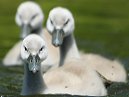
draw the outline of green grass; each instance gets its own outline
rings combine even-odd
[[[92,44],[103,44],[105,51],[105,53],[113,55],[114,57],[118,57],[122,58],[126,56],[128,52],[124,54],[123,51],[124,49],[128,50],[129,49],[128,42],[129,40],[127,36],[128,36],[129,28],[128,29],[129,21],[129,11],[128,13],[129,5],[129,1],[125,0],[111,0],[113,1],[105,0],[36,0],[39,4],[43,10],[45,15],[44,27],[45,27],[45,23],[47,19],[49,11],[54,7],[58,6],[62,6],[67,8],[70,9],[73,14],[75,18],[76,23],[75,36],[77,40],[77,42],[82,40],[89,41],[90,41],[89,47],[87,49],[87,45],[81,45],[81,43],[78,43],[79,48],[89,52],[94,52],[94,50],[94,48],[92,48]],[[0,22],[0,31],[1,43],[2,43],[1,47],[0,52],[3,52],[0,55],[0,59],[2,59],[10,48],[19,40],[19,34],[20,30],[15,23],[15,19],[14,21],[16,11],[19,4],[26,0],[15,0],[11,1],[7,0],[1,0],[0,3]],[[101,49],[97,49],[99,50],[95,51],[97,53],[103,54],[102,51],[98,51]],[[4,47],[6,50],[2,51]]]

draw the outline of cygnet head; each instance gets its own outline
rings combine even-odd
[[[36,73],[40,68],[40,63],[44,60],[46,59],[47,55],[47,51],[46,47],[45,42],[41,37],[35,34],[30,34],[32,35],[29,35],[23,40],[21,48],[21,57],[25,63],[26,66],[27,64],[28,69],[34,73]]]
[[[49,16],[47,22],[47,28],[49,32],[52,36],[52,44],[55,46],[60,46],[63,42],[64,37],[68,36],[68,35],[72,34],[72,33],[74,30],[74,19],[71,12],[67,9],[65,8],[59,7],[55,7],[57,8],[54,8],[50,11]]]
[[[22,29],[20,37],[21,38],[23,39],[24,38],[34,30],[36,30],[42,27],[42,24],[44,16],[42,11],[40,7],[37,3],[30,1],[25,1],[27,2],[22,2],[24,3],[20,4],[17,10],[15,20],[18,26],[21,27],[21,31]]]

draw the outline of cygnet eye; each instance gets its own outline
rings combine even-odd
[[[43,51],[44,47],[45,46],[42,46],[39,51],[39,52]]]
[[[51,24],[53,25],[53,21],[50,19]]]
[[[36,15],[33,15],[31,19],[33,20],[38,14],[34,14]]]
[[[28,51],[28,49],[24,46],[25,51],[29,52]]]
[[[22,16],[19,14],[18,14],[20,19],[22,20]]]
[[[64,26],[68,24],[69,20],[69,18],[64,24]]]

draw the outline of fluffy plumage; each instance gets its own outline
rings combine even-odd
[[[79,51],[78,50],[77,45],[73,34],[74,30],[74,19],[71,12],[68,9],[60,7],[55,7],[57,8],[54,8],[50,11],[49,16],[47,22],[47,28],[49,32],[52,36],[53,37],[52,42],[54,46],[59,47],[60,47],[60,64],[58,65],[64,65],[65,63],[73,58],[83,59],[84,64],[91,66],[94,70],[98,72],[104,78],[110,81],[117,82],[126,82],[126,78],[127,78],[126,72],[123,66],[119,61],[115,60],[110,60],[101,56],[97,54],[93,54],[81,53],[81,55]]]
[[[86,66],[81,60],[76,59],[76,58],[71,60],[61,67],[53,68],[45,73],[43,77],[42,78],[41,65],[41,61],[46,59],[47,55],[47,48],[43,39],[40,37],[36,35],[32,34],[32,35],[27,36],[23,41],[21,48],[21,56],[24,61],[24,78],[22,90],[21,94],[24,95],[43,94],[64,94],[81,95],[100,96],[108,95],[107,94],[107,92],[102,81],[96,72],[91,69],[91,68]],[[43,48],[43,49],[40,48],[44,47]]]
[[[50,53],[48,57],[42,65],[45,65],[43,66],[44,72],[48,70],[47,69],[53,66],[53,65],[57,65],[57,64],[59,60],[59,53],[58,55],[59,51],[57,47],[56,49],[51,43],[51,37],[48,32],[44,29],[42,29],[42,24],[44,19],[44,15],[43,12],[38,4],[34,2],[30,1],[25,1],[27,2],[24,2],[19,5],[17,10],[15,19],[17,24],[20,28],[21,29],[20,38],[23,39],[28,35],[31,34],[35,33],[35,34],[39,35],[45,39],[48,49],[48,53]],[[19,49],[21,44],[19,41],[18,44],[15,45],[7,54],[3,60],[3,62],[6,66],[19,65],[17,64],[21,65],[23,63],[21,59],[20,58],[20,54]]]

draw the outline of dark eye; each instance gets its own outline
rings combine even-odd
[[[31,19],[33,19],[39,14],[34,14],[36,15],[33,15]]]
[[[68,24],[69,20],[69,18],[64,24],[64,26]]]
[[[25,51],[28,51],[28,49],[24,46]]]
[[[44,46],[40,48],[39,52],[41,52],[44,48]]]
[[[53,21],[50,19],[51,24],[53,25]]]
[[[19,18],[22,19],[22,17],[19,13]]]

